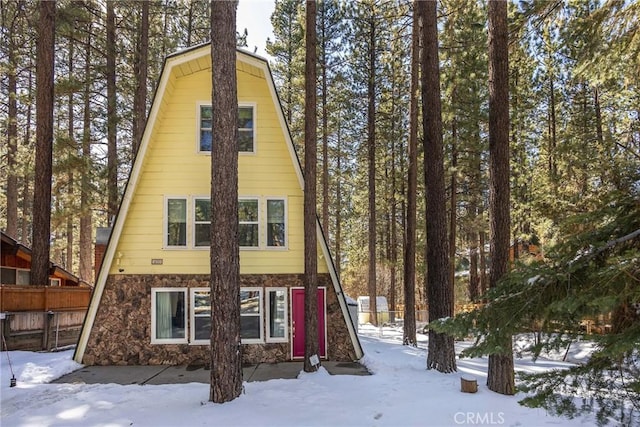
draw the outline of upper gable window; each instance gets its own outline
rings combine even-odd
[[[238,151],[241,153],[253,153],[255,150],[255,110],[254,106],[248,105],[240,105],[238,108]],[[210,105],[201,105],[199,113],[199,152],[210,152],[213,144],[212,121],[212,109]]]
[[[199,151],[206,152],[210,152],[212,147],[212,110],[211,106],[200,105],[199,136]]]

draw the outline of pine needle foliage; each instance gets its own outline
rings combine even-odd
[[[567,369],[518,376],[519,390],[528,394],[520,403],[532,407],[542,407],[555,414],[573,417],[586,412],[594,412],[600,426],[612,421],[621,425],[639,425],[640,421],[640,191],[637,187],[625,194],[609,193],[598,210],[568,219],[562,226],[563,242],[548,250],[543,260],[515,266],[500,284],[485,295],[485,304],[479,309],[430,325],[435,330],[461,336],[474,336],[474,345],[462,352],[461,357],[474,357],[501,352],[500,340],[521,333],[535,333],[537,339],[528,349],[535,359],[542,353],[567,350],[570,343],[578,339],[587,339],[595,342],[595,349],[588,362]],[[586,335],[582,321],[603,316],[611,318],[609,331],[602,335]]]

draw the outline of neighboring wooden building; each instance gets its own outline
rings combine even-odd
[[[96,287],[74,358],[78,362],[90,365],[129,364],[208,364],[210,359],[209,254],[210,150],[216,139],[211,130],[211,68],[210,45],[206,44],[175,53],[166,59],[144,133],[97,278]],[[239,121],[239,233],[240,247],[242,351],[246,363],[289,361],[304,357],[304,303],[303,176],[266,60],[243,51],[237,51]],[[352,362],[363,355],[325,239],[318,223],[319,321],[321,358]]]
[[[0,348],[5,349],[4,341],[8,350],[46,350],[76,343],[83,323],[92,290],[89,285],[58,265],[50,262],[49,284],[32,284],[30,279],[31,259],[31,249],[12,238],[4,232],[0,232],[0,327],[4,340]]]

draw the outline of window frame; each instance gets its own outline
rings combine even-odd
[[[288,288],[284,287],[265,287],[265,317],[266,322],[265,341],[268,343],[289,343],[289,319],[288,306],[289,302],[288,293],[289,295]],[[284,293],[284,337],[271,337],[271,312],[270,307],[271,307],[269,298],[271,292],[277,292],[279,291]]]
[[[238,109],[243,108],[252,108],[252,120],[253,124],[252,133],[252,140],[253,142],[251,151],[241,151],[238,149],[238,155],[255,155],[257,152],[257,125],[256,127],[257,119],[257,102],[238,102]],[[201,150],[201,132],[202,108],[207,107],[212,108],[211,101],[198,101],[196,104],[196,153],[204,155],[211,155],[211,151]],[[247,128],[238,128],[238,131],[249,129]],[[213,144],[213,130],[211,127],[212,139],[212,146]],[[213,117],[212,119],[212,128],[213,126]]]
[[[27,285],[31,285],[31,271],[30,269],[22,268],[16,268],[15,283],[16,285],[20,285],[24,286]],[[23,282],[25,281],[18,278],[22,275],[22,279],[24,279],[26,273],[26,283]],[[39,285],[41,284],[37,284],[35,285]]]
[[[239,249],[242,250],[259,250],[263,248],[262,244],[261,231],[261,198],[256,196],[238,196],[238,208],[240,208],[240,201],[245,200],[257,201],[257,220],[249,222],[247,221],[243,222],[240,219],[238,214],[238,234],[239,230],[241,224],[250,225],[257,224],[257,232],[258,240],[256,246],[242,246],[238,241]]]
[[[202,108],[207,107],[212,108],[211,100],[207,101],[198,101],[196,104],[196,140],[196,153],[206,155],[210,155],[212,151],[201,150],[201,133],[202,129],[201,125],[202,115]],[[212,138],[212,146],[213,144],[213,116],[212,118],[211,130]]]
[[[265,243],[264,248],[268,250],[287,250],[289,241],[288,236],[288,201],[286,197],[268,196],[264,198],[264,206],[266,219],[264,223],[264,233]],[[268,237],[269,229],[269,201],[283,201],[283,210],[284,232],[284,240],[285,244],[281,246],[275,246],[269,245],[269,235]]]
[[[188,299],[188,288],[182,287],[160,287],[151,289],[151,337],[151,344],[188,344],[189,336],[187,329],[188,327]],[[156,294],[164,292],[168,293],[171,292],[182,292],[185,303],[183,319],[185,327],[184,328],[184,338],[157,338],[156,335],[157,317],[156,300]]]
[[[59,278],[49,278],[49,286],[58,287],[62,286],[61,285],[62,280]]]
[[[190,222],[189,220],[190,216],[189,201],[190,197],[182,195],[165,195],[163,203],[163,249],[178,250],[185,250],[192,247],[189,240],[190,230]],[[185,200],[185,245],[169,245],[169,234],[168,230],[169,224],[169,200]]]
[[[260,344],[264,343],[264,287],[241,287],[240,292],[246,291],[247,292],[252,292],[257,291],[259,294],[258,302],[259,300],[259,310],[258,314],[242,314],[240,309],[240,317],[258,317],[259,321],[259,330],[260,334],[259,338],[241,338],[241,344]]]
[[[206,317],[204,316],[196,316],[195,309],[195,296],[196,292],[208,292],[210,297],[210,288],[204,287],[199,287],[197,288],[190,288],[190,299],[189,303],[190,313],[189,317],[190,321],[189,325],[190,329],[189,334],[190,344],[195,345],[206,345],[210,344],[210,339],[203,340],[195,338],[195,334],[196,330],[195,325],[195,317]],[[211,321],[211,312],[210,310],[209,315]]]
[[[238,111],[241,108],[251,108],[252,112],[252,117],[253,127],[251,128],[252,132],[252,151],[242,151],[238,150],[238,155],[255,155],[257,152],[256,146],[257,136],[256,138],[257,132],[257,128],[256,124],[257,122],[256,118],[257,104],[254,102],[238,102]],[[240,130],[245,130],[249,128],[242,128],[238,127],[238,135]]]
[[[196,226],[199,225],[208,224],[210,228],[210,217],[208,221],[196,221],[196,200],[206,200],[210,206],[211,202],[210,195],[202,196],[195,195],[191,197],[192,203],[191,202],[192,208],[191,220],[192,227],[191,234],[192,240],[191,245],[186,246],[199,250],[203,249],[208,250],[210,249],[210,235],[209,238],[209,243],[206,245],[197,245],[196,236]]]

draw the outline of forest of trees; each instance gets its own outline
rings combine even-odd
[[[614,256],[608,242],[634,232],[633,221],[619,211],[602,213],[617,206],[639,210],[640,179],[640,2],[586,0],[577,2],[547,1],[508,2],[509,226],[509,242],[530,242],[544,257],[571,241],[570,249],[604,246],[603,253]],[[407,0],[318,1],[316,15],[317,57],[317,211],[345,288],[350,295],[386,295],[392,311],[402,308],[406,300],[422,308],[428,305],[427,251],[428,195],[434,158],[427,156],[417,66],[427,47],[413,34],[426,24],[416,22],[415,4]],[[95,227],[108,225],[117,210],[165,55],[210,40],[210,2],[201,1],[60,0],[56,3],[51,236],[51,259],[91,282],[92,243]],[[438,272],[453,290],[452,308],[484,299],[490,286],[490,139],[489,8],[485,2],[466,0],[439,0],[436,7],[437,59],[441,108],[442,162],[444,177],[443,203],[437,205],[440,238],[447,253],[447,272]],[[0,111],[1,159],[0,228],[27,245],[32,245],[32,227],[37,217],[34,204],[37,123],[36,108],[38,2],[4,1],[0,3]],[[305,155],[305,8],[302,0],[276,0],[272,19],[274,38],[266,43],[280,98],[300,157]],[[571,240],[608,226],[614,219],[626,222],[595,242]],[[629,257],[628,283],[638,282],[638,258]],[[535,261],[517,245],[512,245],[513,257],[529,264]],[[609,305],[598,305],[600,312],[612,311],[622,303],[609,295]],[[638,290],[624,295],[624,304],[640,304]],[[244,29],[238,29],[238,45],[245,45]],[[638,254],[638,235],[628,240]],[[405,343],[415,343],[415,331],[405,336]]]

